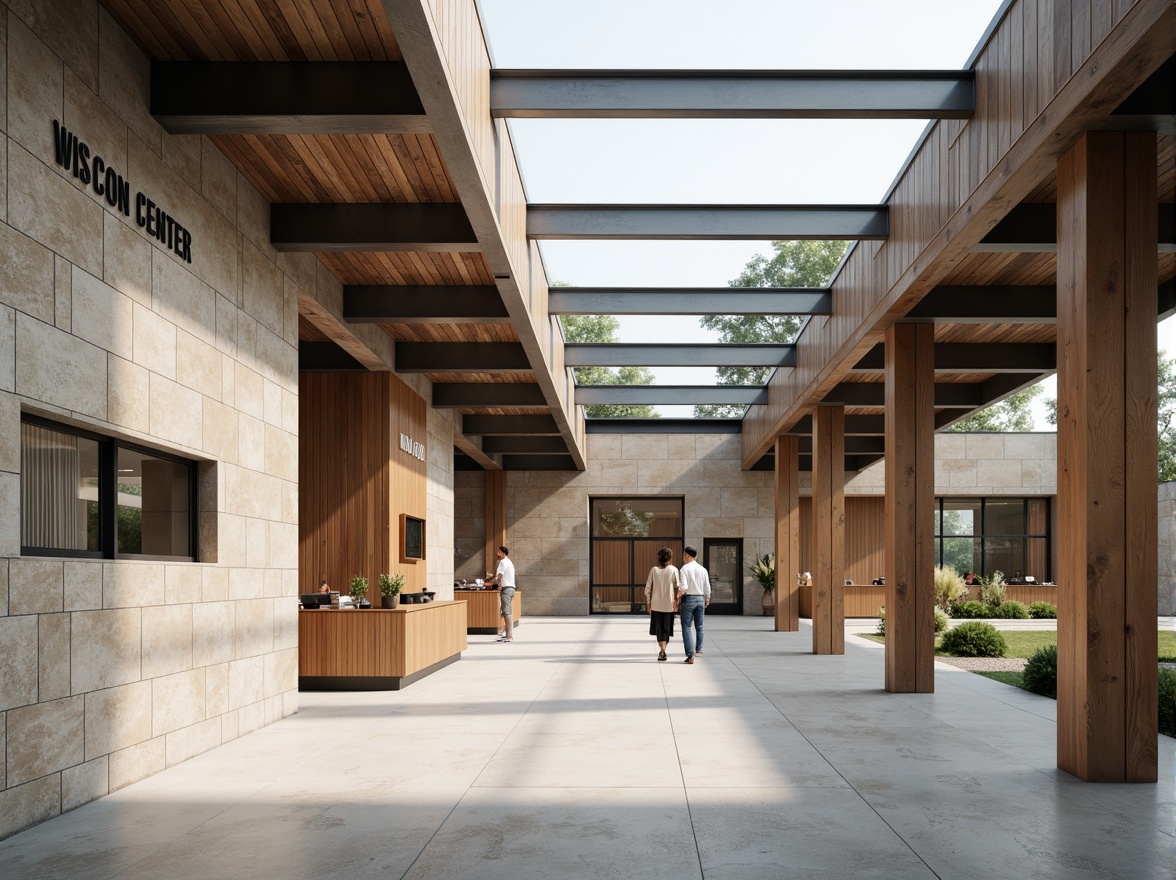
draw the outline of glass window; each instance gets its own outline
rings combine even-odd
[[[981,542],[979,538],[963,537],[948,537],[942,539],[942,565],[952,567],[961,575],[969,571],[977,572],[981,570]]]
[[[942,498],[937,500],[940,514],[936,546],[939,564],[952,567],[960,574],[971,571],[986,577],[999,570],[1009,579],[1031,577],[1040,582],[1047,582],[1051,576],[1053,549],[1050,537],[1050,498],[996,498],[974,499]]]
[[[953,499],[943,499],[942,534],[946,536],[971,536],[979,533],[981,503],[980,499]]]
[[[990,499],[985,502],[984,511],[984,533],[991,535],[1020,535],[1025,534],[1025,522],[1024,503],[1023,499]]]
[[[195,490],[193,464],[122,444],[117,441],[26,417],[21,423],[21,552],[32,555],[98,556],[108,558],[126,555],[194,559]]]
[[[592,504],[592,533],[594,537],[665,537],[682,536],[682,499],[648,498],[613,498],[609,499],[593,499]]]

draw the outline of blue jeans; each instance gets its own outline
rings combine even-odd
[[[685,653],[687,657],[693,657],[696,649],[701,652],[704,636],[705,597],[697,595],[686,595],[680,600],[679,609]],[[697,646],[695,642],[695,629],[697,633]]]

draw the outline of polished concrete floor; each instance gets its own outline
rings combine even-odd
[[[1173,740],[1161,736],[1159,784],[1085,784],[1055,769],[1055,702],[941,664],[936,666],[936,694],[899,696],[883,693],[883,649],[850,635],[844,656],[813,656],[808,622],[798,634],[771,633],[767,619],[710,617],[703,657],[686,666],[677,636],[668,662],[658,662],[643,618],[526,619],[513,645],[474,635],[462,661],[398,693],[302,694],[299,714],[0,843],[2,878],[443,878],[876,878],[1173,878],[1174,872]]]

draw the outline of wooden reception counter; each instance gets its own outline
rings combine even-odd
[[[495,589],[469,590],[455,588],[455,597],[466,602],[468,607],[467,632],[473,634],[483,634],[496,633],[501,629],[500,592]],[[512,614],[515,627],[519,625],[521,618],[521,593],[516,589],[512,603]]]
[[[402,606],[394,609],[331,610],[327,609],[299,611],[299,690],[398,690],[458,660],[467,646],[466,633],[467,603],[459,600]]]

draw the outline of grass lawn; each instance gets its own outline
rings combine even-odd
[[[1001,631],[1009,648],[1005,657],[1027,659],[1039,648],[1058,644],[1056,631],[1019,631]],[[1168,662],[1176,662],[1176,633],[1164,630],[1158,632],[1158,660]],[[1016,673],[981,673],[988,677],[1014,684],[1016,683],[1001,676],[1015,676],[1019,680],[1020,676]],[[883,644],[886,638],[873,634],[859,634],[864,638]],[[936,653],[941,656],[950,656],[937,649]]]

